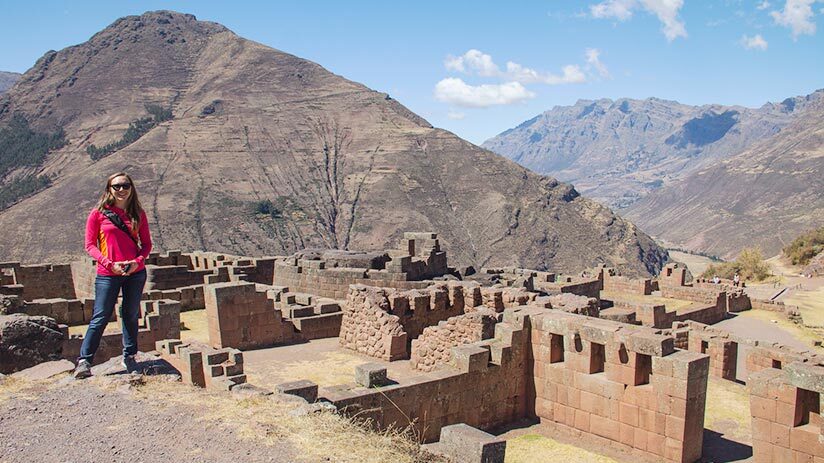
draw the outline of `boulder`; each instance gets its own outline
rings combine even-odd
[[[44,316],[29,316],[21,314],[14,314],[10,315],[0,315],[0,373],[10,373],[28,368],[43,362],[61,359],[64,336],[55,320]]]
[[[0,315],[7,315],[17,313],[25,313],[25,302],[21,300],[19,296],[13,295],[6,295],[0,294]]]

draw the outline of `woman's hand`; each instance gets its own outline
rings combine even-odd
[[[129,261],[122,261],[113,263],[112,268],[113,272],[122,276],[127,276],[133,273],[137,268],[137,263],[134,259]]]
[[[130,275],[135,272],[138,266],[136,260],[130,260],[128,261],[121,262],[121,266],[125,269],[127,265],[128,269],[122,274],[125,276]]]
[[[114,262],[112,265],[112,272],[118,275],[125,275],[125,273],[123,269],[123,262]]]

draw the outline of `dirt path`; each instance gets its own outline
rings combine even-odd
[[[150,401],[140,397],[124,387],[116,388],[102,387],[93,381],[65,381],[61,383],[41,384],[19,391],[8,400],[0,402],[0,463],[61,462],[131,462],[182,461],[233,463],[238,461],[251,462],[291,462],[297,460],[288,445],[266,446],[241,438],[235,429],[199,419],[209,404],[205,403],[200,407],[183,407],[161,401]]]

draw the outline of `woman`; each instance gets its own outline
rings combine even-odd
[[[123,365],[128,372],[137,371],[137,364],[134,357],[137,352],[139,306],[146,278],[144,262],[151,250],[152,245],[146,215],[142,208],[132,179],[126,173],[120,172],[109,177],[96,208],[88,215],[85,239],[85,248],[89,255],[97,261],[97,274],[95,282],[95,301],[93,315],[82,344],[80,355],[74,375],[77,379],[91,376],[91,364],[107,324],[111,318],[118,295],[122,292],[121,320],[123,337]]]

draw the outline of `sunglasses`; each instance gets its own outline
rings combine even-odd
[[[132,185],[129,183],[123,183],[121,184],[113,184],[112,183],[111,188],[116,191],[126,190],[130,190],[130,189]]]

